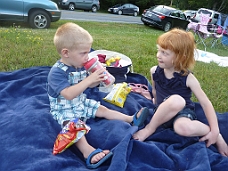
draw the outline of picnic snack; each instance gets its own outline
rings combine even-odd
[[[70,121],[66,124],[58,135],[55,142],[53,150],[53,153],[54,155],[60,153],[64,151],[69,147],[76,142],[90,130],[90,127],[84,123],[84,122],[77,118]]]
[[[121,58],[119,56],[116,56],[112,57],[105,61],[106,65],[109,66],[115,67],[119,67],[119,62]]]
[[[131,89],[127,84],[128,83],[122,82],[124,83],[119,83],[115,84],[113,88],[109,94],[105,97],[102,99],[105,101],[110,102],[110,103],[120,107],[123,108],[125,102],[128,94],[130,93]]]

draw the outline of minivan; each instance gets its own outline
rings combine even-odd
[[[59,0],[58,2],[58,6],[63,9],[67,9],[73,11],[76,9],[87,11],[97,12],[100,8],[100,1],[98,0]]]
[[[30,28],[42,29],[49,28],[51,23],[60,20],[61,16],[61,12],[58,8],[57,4],[55,2],[48,0],[38,0],[40,1],[34,0],[0,0],[0,21],[15,22],[26,22],[32,27]]]
[[[219,12],[212,10],[204,8],[200,8],[200,10],[199,8],[195,16],[195,17],[192,18],[192,21],[197,22],[201,21],[200,20],[200,15],[201,13],[206,14],[210,14],[210,19],[209,24],[216,24],[219,16],[220,14]]]

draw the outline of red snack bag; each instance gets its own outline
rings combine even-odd
[[[53,150],[53,153],[54,155],[60,153],[64,151],[69,147],[76,142],[90,130],[90,127],[84,123],[84,122],[77,118],[70,121],[66,124],[58,135],[55,142]]]

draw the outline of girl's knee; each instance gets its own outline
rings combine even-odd
[[[177,94],[173,95],[172,95],[166,100],[169,104],[169,108],[172,109],[179,111],[183,109],[185,107],[186,103],[184,98],[179,95],[175,95]]]
[[[180,135],[183,136],[190,136],[192,133],[191,123],[190,125],[188,122],[182,121],[182,119],[179,119],[175,121],[173,127],[175,132]],[[188,118],[183,118],[186,119]]]

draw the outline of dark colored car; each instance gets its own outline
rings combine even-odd
[[[58,2],[58,6],[63,9],[68,9],[72,11],[74,11],[76,9],[87,11],[97,12],[100,8],[100,1],[98,0],[59,0]]]
[[[61,16],[61,12],[58,8],[57,4],[49,0],[38,0],[40,1],[34,0],[1,0],[0,3],[0,20],[7,21],[9,21],[28,22],[31,27],[41,29],[45,28],[49,28],[51,22],[54,22],[59,20]]]
[[[151,25],[159,28],[165,31],[166,32],[175,27],[180,28],[186,30],[187,26],[189,22],[183,12],[174,8],[162,5],[157,5],[145,10],[144,11],[141,17],[141,21],[146,25]]]
[[[135,5],[128,3],[125,4],[121,5],[123,4],[119,4],[112,6],[114,7],[108,8],[108,12],[121,15],[124,14],[136,16],[139,14],[139,7],[138,7]]]

